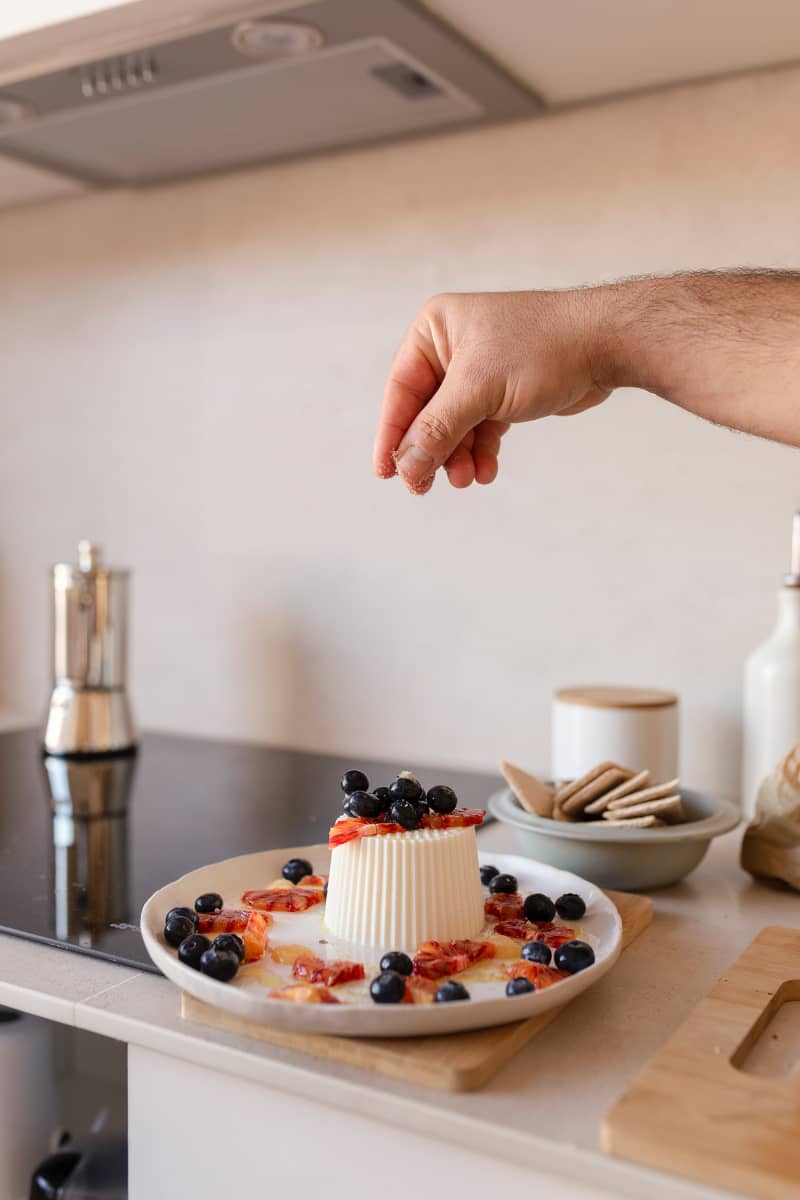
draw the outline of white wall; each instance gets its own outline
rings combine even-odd
[[[49,26],[56,22],[83,18],[98,12],[124,6],[136,0],[4,0],[0,14],[0,37],[7,38],[33,30]]]
[[[576,421],[553,420],[517,430],[507,440],[500,480],[493,488],[456,493],[441,484],[424,500],[370,476],[370,446],[385,370],[417,303],[436,290],[562,286],[635,272],[736,264],[797,265],[800,257],[799,71],[782,72],[676,91],[504,128],[320,159],[136,194],[99,194],[0,218],[0,709],[7,721],[35,719],[48,692],[47,567],[85,535],[103,542],[114,559],[134,567],[133,687],[138,715],[146,726],[395,756],[406,761],[492,765],[500,755],[537,765],[547,760],[549,696],[558,683],[628,681],[679,688],[684,701],[684,774],[698,785],[736,786],[740,670],[744,656],[772,624],[774,590],[786,564],[790,513],[800,501],[797,452],[715,429],[642,394],[628,393]]]

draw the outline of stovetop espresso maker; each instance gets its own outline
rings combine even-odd
[[[127,691],[127,638],[129,570],[104,566],[100,547],[84,540],[78,545],[78,564],[58,563],[52,569],[52,619],[53,687],[44,736],[45,752],[51,755],[87,756],[122,753],[134,749],[136,738]]]

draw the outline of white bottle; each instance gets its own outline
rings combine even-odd
[[[778,621],[769,639],[750,655],[745,665],[742,793],[742,810],[746,818],[753,817],[758,789],[763,780],[800,739],[800,512],[796,512],[793,521],[791,570],[778,594]]]

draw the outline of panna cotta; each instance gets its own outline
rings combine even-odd
[[[485,921],[474,824],[447,828],[427,828],[354,838],[332,848],[325,919],[329,933],[344,941],[381,950],[395,949],[413,953],[421,943],[432,940],[446,942],[476,937]]]

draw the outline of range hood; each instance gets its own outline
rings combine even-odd
[[[538,99],[425,10],[403,0],[319,0],[315,3],[285,3],[252,9],[211,27],[196,27],[137,46],[128,41],[119,50],[7,82],[0,86],[0,157],[93,185],[147,185],[177,178],[374,141],[530,115],[540,107]]]

